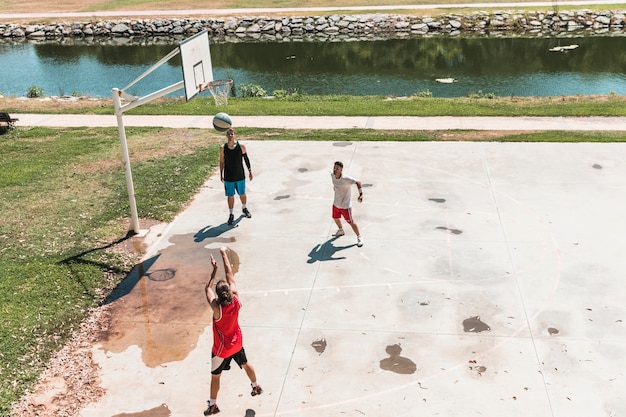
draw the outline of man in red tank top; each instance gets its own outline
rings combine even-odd
[[[213,269],[210,279],[205,288],[206,296],[213,313],[212,327],[213,331],[213,339],[210,395],[209,404],[204,416],[220,413],[216,401],[220,386],[220,379],[222,371],[230,369],[230,364],[233,359],[245,371],[251,382],[252,389],[251,396],[261,395],[263,391],[257,380],[254,368],[248,363],[243,345],[242,331],[238,321],[238,315],[241,307],[233,271],[228,256],[228,250],[225,246],[220,251],[225,271],[225,279],[221,279],[215,283],[215,278],[218,266],[212,254],[210,258]]]

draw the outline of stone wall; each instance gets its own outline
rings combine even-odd
[[[264,40],[278,41],[285,39],[315,37],[394,37],[414,35],[470,34],[489,35],[501,33],[526,35],[535,33],[548,35],[571,34],[603,34],[616,32],[621,33],[626,29],[626,16],[624,11],[603,11],[578,10],[542,12],[519,11],[477,12],[465,15],[449,14],[433,17],[387,14],[340,15],[301,17],[235,17],[223,18],[123,19],[104,21],[20,25],[0,23],[0,38],[15,40],[40,39],[87,38],[186,37],[207,29],[213,41]]]

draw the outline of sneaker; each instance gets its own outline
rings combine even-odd
[[[216,414],[220,412],[220,410],[217,405],[218,404],[212,404],[214,405],[209,405],[207,409],[204,411],[204,415],[206,416]]]
[[[362,247],[363,245],[363,241],[361,237],[359,237],[361,236],[357,237],[357,245],[358,247]]]
[[[263,390],[260,385],[255,386],[257,387],[252,387],[252,391],[251,394],[252,396],[261,395],[263,392]]]
[[[247,208],[243,208],[243,211],[242,209],[244,216],[245,214],[245,217],[249,218],[253,217],[252,216],[248,209]]]
[[[343,229],[338,229],[338,231],[334,234],[333,235],[334,237],[338,237],[346,235],[345,234],[345,233]]]
[[[228,225],[233,225],[234,219],[234,215],[232,214],[230,214],[228,220]]]

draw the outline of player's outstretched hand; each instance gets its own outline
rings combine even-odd
[[[211,265],[212,265],[214,270],[216,270],[218,269],[218,265],[215,259],[211,253],[210,257]]]

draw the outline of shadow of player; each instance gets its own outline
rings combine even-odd
[[[334,257],[335,253],[342,250],[355,246],[357,244],[353,244],[345,246],[334,246],[333,243],[338,237],[334,237],[321,244],[316,245],[308,254],[309,258],[306,262],[311,264],[317,261],[329,261],[334,260],[347,259],[344,257]]]
[[[201,242],[206,239],[215,238],[219,236],[229,230],[235,227],[238,227],[239,222],[241,221],[244,216],[240,215],[239,217],[235,219],[232,225],[228,225],[227,222],[218,225],[213,227],[209,226],[203,228],[194,235],[194,242]]]

